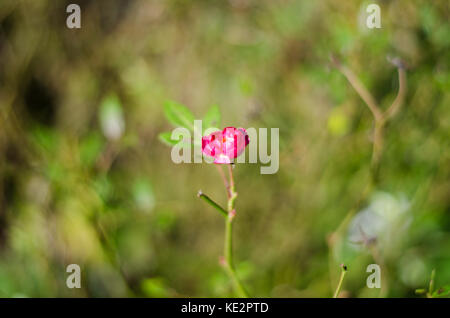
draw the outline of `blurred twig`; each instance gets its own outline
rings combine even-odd
[[[398,113],[404,101],[406,93],[406,67],[404,62],[398,58],[388,58],[388,61],[398,68],[399,89],[396,97],[387,110],[383,112],[370,92],[365,87],[353,71],[341,63],[338,58],[332,55],[331,58],[332,65],[344,75],[355,90],[360,96],[362,100],[366,103],[374,118],[374,126],[373,143],[371,165],[371,176],[369,181],[366,185],[360,197],[354,206],[347,214],[338,227],[333,233],[329,235],[328,242],[330,250],[334,250],[337,243],[342,240],[342,236],[355,213],[358,211],[361,205],[368,197],[376,183],[378,178],[379,165],[383,149],[383,134],[385,124]],[[381,259],[379,256],[375,258]]]
[[[353,72],[353,71],[341,63],[336,57],[332,55],[331,58],[332,65],[344,75],[355,90],[359,94],[361,98],[367,105],[373,115],[374,119],[373,152],[372,150],[372,167],[376,174],[383,147],[383,129],[385,124],[393,117],[397,114],[403,104],[406,93],[406,67],[404,62],[398,58],[388,58],[388,61],[397,67],[399,80],[399,90],[395,99],[388,109],[383,112],[375,100],[373,96],[365,87],[359,79]]]
[[[391,118],[395,116],[398,112],[403,103],[406,93],[406,75],[405,66],[403,62],[398,59],[388,59],[392,64],[396,66],[398,70],[399,84],[399,90],[397,95],[395,99],[389,108],[384,112],[383,117],[383,121],[387,121]]]
[[[382,114],[374,98],[370,93],[365,87],[359,79],[353,72],[353,71],[341,63],[335,56],[331,56],[331,60],[333,64],[347,79],[369,108],[373,115],[376,120],[381,120]]]

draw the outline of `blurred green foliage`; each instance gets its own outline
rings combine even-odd
[[[65,26],[67,1],[0,1],[0,297],[58,296],[63,297],[128,297],[233,296],[231,282],[218,264],[223,244],[223,219],[196,197],[199,188],[222,204],[227,198],[219,175],[211,164],[174,164],[170,158],[167,133],[175,125],[190,126],[193,119],[204,119],[208,125],[280,128],[280,169],[276,175],[260,175],[259,164],[241,164],[234,169],[238,194],[234,244],[237,272],[253,297],[329,297],[334,293],[343,261],[349,267],[341,294],[350,297],[377,297],[380,290],[366,288],[366,266],[381,260],[388,297],[416,297],[415,290],[428,286],[431,269],[436,269],[435,292],[450,284],[450,73],[450,13],[448,0],[379,1],[383,28],[370,30],[365,27],[367,1],[173,0],[81,1],[82,29],[69,29]],[[326,242],[358,200],[370,176],[373,116],[343,76],[329,65],[329,53],[336,53],[360,78],[385,110],[395,97],[398,87],[396,69],[386,61],[386,56],[399,56],[409,64],[406,103],[386,128],[379,180],[352,220],[343,243],[330,251]],[[82,276],[82,289],[66,288],[66,265],[80,264]],[[363,231],[374,243],[376,250],[360,243]],[[188,106],[188,113],[178,103]]]

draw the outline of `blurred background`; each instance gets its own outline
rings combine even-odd
[[[1,0],[0,9],[0,297],[234,297],[231,282],[217,262],[223,250],[224,222],[218,213],[195,196],[199,189],[224,205],[226,194],[217,170],[210,164],[174,164],[170,157],[171,148],[159,141],[158,134],[175,128],[164,118],[163,102],[173,100],[185,105],[200,120],[212,105],[218,105],[222,116],[221,126],[280,128],[280,166],[277,174],[260,175],[260,164],[239,164],[234,171],[238,195],[234,234],[235,261],[238,273],[252,297],[331,297],[336,287],[342,262],[349,266],[342,293],[343,297],[417,297],[416,288],[427,288],[432,270],[436,270],[435,287],[450,285],[450,72],[450,13],[448,0],[380,1],[382,29],[367,29],[365,8],[371,1],[166,0],[94,1]],[[387,61],[387,56],[398,56],[408,63],[406,100],[400,112],[386,127],[378,181],[360,203],[337,244],[329,244],[330,237],[357,203],[370,179],[373,123],[372,114],[341,73],[329,66],[330,53],[338,54],[342,62],[355,72],[385,110],[398,93],[397,69]],[[366,267],[374,262],[382,266],[382,290],[366,288]],[[66,28],[66,6],[73,2],[81,6],[81,29]],[[73,263],[81,266],[81,289],[66,288],[66,266]]]

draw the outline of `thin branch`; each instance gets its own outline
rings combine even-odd
[[[234,193],[234,183],[233,170],[232,172],[233,168],[233,164],[228,164],[228,167],[230,179],[230,192],[233,191]]]
[[[215,202],[200,190],[199,191],[197,195],[198,197],[203,199],[203,200],[209,204],[221,213],[224,217],[228,217],[228,215],[227,211],[218,204]]]
[[[216,167],[220,174],[226,189],[228,199],[230,196],[230,189],[228,181],[223,170],[221,165],[219,164],[215,164]]]
[[[397,114],[400,109],[400,108],[404,101],[406,93],[406,72],[404,68],[402,67],[398,67],[399,86],[399,90],[397,96],[392,104],[386,111],[383,115],[383,121],[386,121],[393,117]]]
[[[367,105],[374,116],[375,120],[379,120],[382,118],[382,114],[374,98],[354,73],[348,68],[342,64],[340,62],[336,57],[332,56],[331,55],[331,59],[334,66],[345,76],[352,86],[362,99]]]
[[[343,264],[341,264],[341,273],[338,285],[334,294],[333,298],[337,298],[338,297],[342,287],[345,275],[347,271],[347,266],[346,266]]]
[[[367,90],[361,82],[351,70],[340,63],[338,59],[331,55],[331,60],[333,64],[347,79],[369,108],[374,116],[374,125],[373,144],[371,166],[371,178],[369,182],[366,186],[360,198],[357,202],[354,208],[349,211],[346,216],[337,229],[329,236],[328,243],[331,250],[342,237],[344,231],[347,227],[351,219],[358,210],[362,202],[364,202],[370,193],[378,178],[379,165],[383,150],[383,133],[385,123],[398,113],[404,101],[406,93],[406,65],[400,58],[388,58],[389,62],[396,66],[398,70],[399,82],[399,90],[397,96],[388,109],[384,112],[381,111],[372,95]],[[341,272],[341,279],[335,294],[337,298],[345,272]],[[388,289],[386,287],[384,291]]]
[[[235,203],[235,199],[236,201],[237,194],[235,190],[235,186],[233,174],[233,168],[232,164],[229,164],[228,167],[230,180],[229,183],[229,187],[228,208],[228,212],[231,213],[235,213],[235,207],[234,209]]]

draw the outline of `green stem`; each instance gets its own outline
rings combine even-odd
[[[225,233],[224,252],[225,259],[227,263],[228,264],[232,265],[233,263],[232,250],[232,221],[230,217],[228,217],[226,221]]]
[[[224,266],[233,283],[235,290],[239,297],[246,297],[247,299],[248,295],[242,284],[238,278],[235,271],[233,259],[232,248],[232,226],[234,217],[236,213],[235,208],[235,201],[237,194],[235,191],[233,174],[231,165],[229,165],[229,170],[230,180],[229,185],[228,208],[228,216],[226,222],[225,235],[224,250],[224,254],[225,262]]]
[[[433,269],[431,274],[431,278],[430,278],[428,294],[428,298],[432,298],[433,291],[434,289],[435,273],[435,269]]]
[[[225,268],[232,281],[237,294],[240,297],[246,298],[249,296],[237,276],[235,271],[234,266],[232,255],[232,217],[229,217],[226,222],[225,237],[225,244],[224,248],[225,258]]]
[[[200,190],[199,191],[197,195],[198,197],[203,199],[203,200],[209,204],[221,213],[224,217],[228,217],[228,212],[218,204],[215,202]]]
[[[342,264],[341,267],[342,269],[338,285],[334,294],[333,298],[337,298],[338,297],[342,287],[345,275],[347,271],[347,267],[346,266]]]

